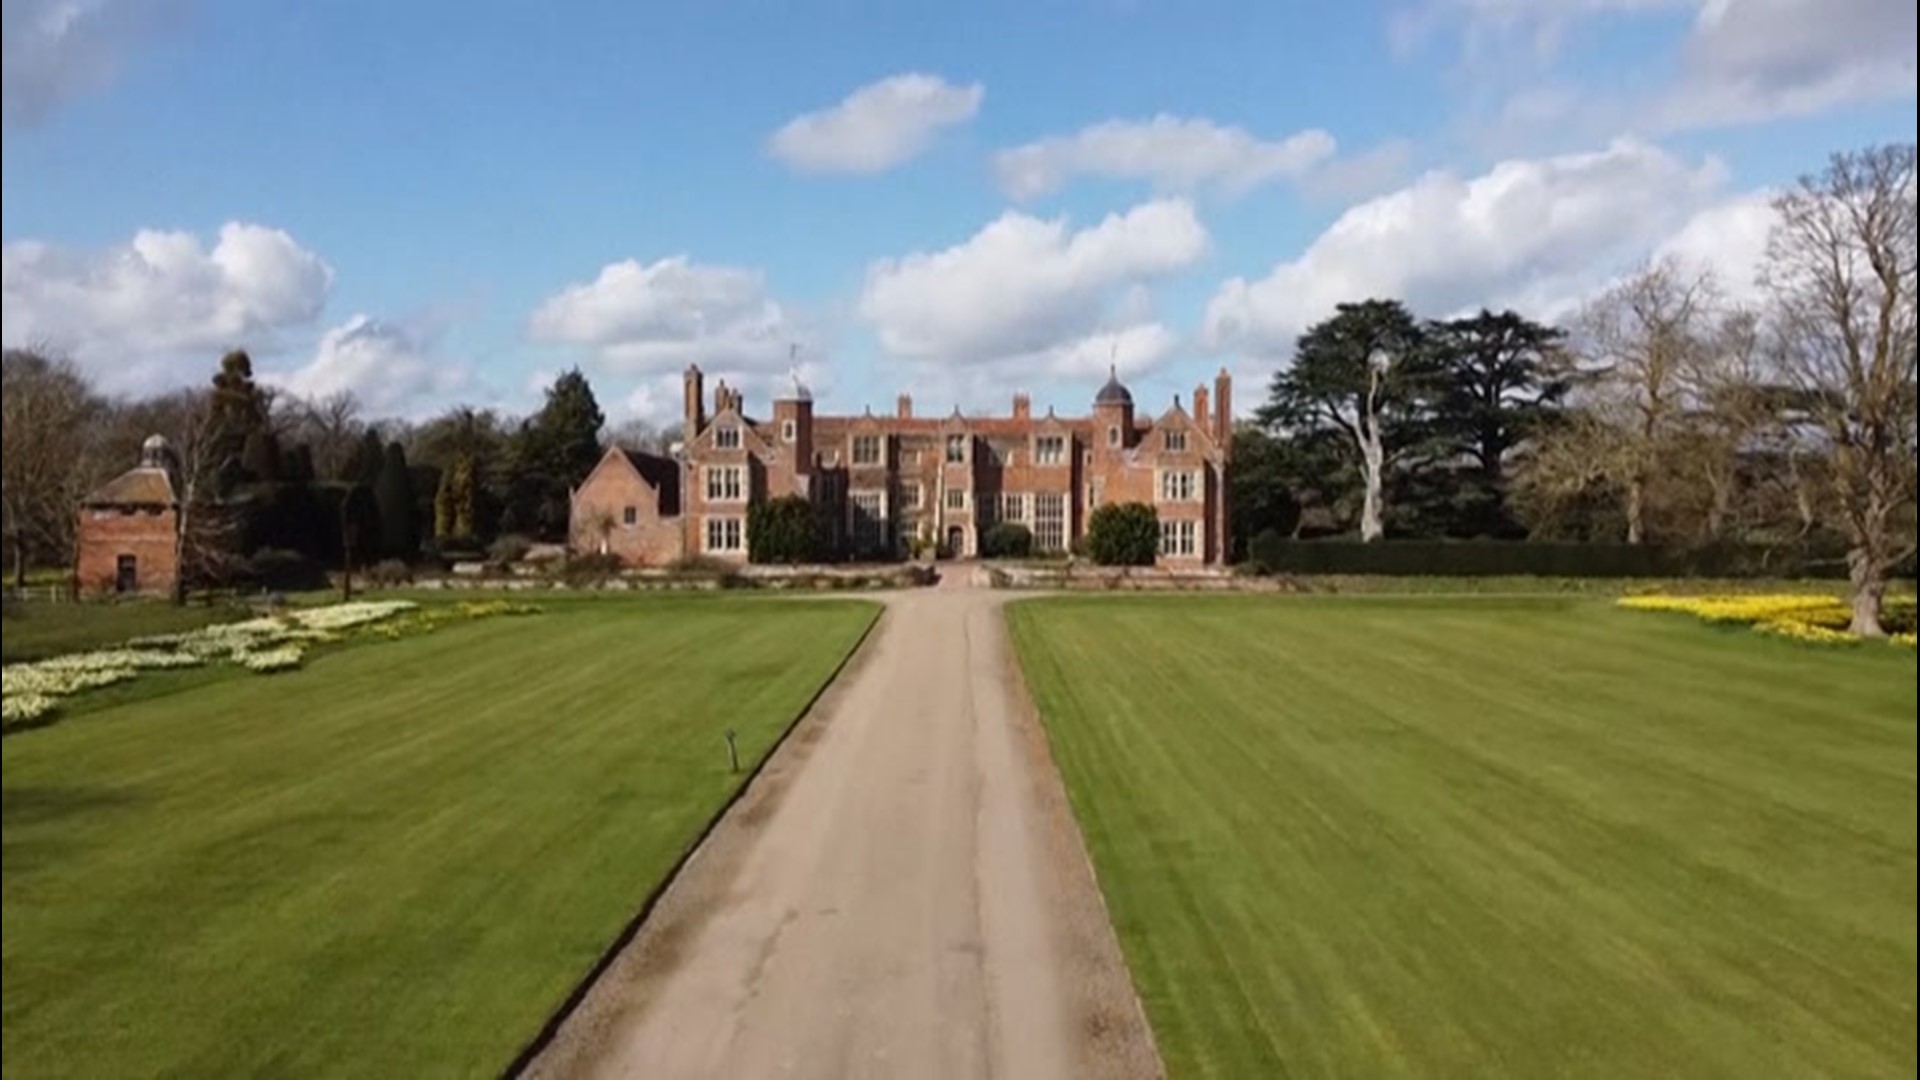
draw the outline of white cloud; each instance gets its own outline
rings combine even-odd
[[[680,254],[648,264],[632,259],[605,265],[593,281],[568,287],[544,302],[531,316],[528,333],[537,341],[590,347],[606,371],[623,374],[642,374],[677,369],[692,361],[713,368],[734,367],[785,371],[790,343],[812,336],[767,294],[763,275],[752,269],[697,264]]]
[[[1439,316],[1476,305],[1510,305],[1540,318],[1559,318],[1598,284],[1677,234],[1707,241],[1731,219],[1713,218],[1686,233],[1694,214],[1718,203],[1726,174],[1714,159],[1693,165],[1643,141],[1619,140],[1599,152],[1503,162],[1481,176],[1464,179],[1446,172],[1428,173],[1409,187],[1350,208],[1300,255],[1258,280],[1231,279],[1208,304],[1202,337],[1213,347],[1265,358],[1289,355],[1300,330],[1329,314],[1338,302],[1377,296],[1402,298],[1419,313]]]
[[[1192,267],[1206,253],[1209,236],[1186,201],[1162,200],[1142,204],[1075,232],[1065,219],[1045,220],[1015,212],[1006,212],[959,246],[879,261],[870,268],[856,312],[874,330],[884,352],[897,359],[920,363],[974,366],[1011,361],[1059,362],[1073,367],[1078,343],[1103,333],[1138,347],[1160,339],[1145,328],[1146,283]]]
[[[1558,60],[1563,40],[1600,17],[1692,12],[1691,25],[1673,39],[1670,56],[1649,50],[1630,71],[1633,85],[1550,77],[1511,92],[1497,120],[1498,135],[1510,142],[1575,131],[1684,131],[1760,123],[1780,118],[1814,115],[1846,104],[1913,97],[1916,87],[1916,32],[1920,25],[1913,0],[1434,0],[1403,13],[1392,28],[1395,43],[1411,46],[1439,26],[1458,26],[1469,77],[1480,83],[1512,74],[1511,50],[1516,35],[1533,38],[1538,69]],[[1669,72],[1649,80],[1645,68],[1665,64]]]
[[[358,313],[344,323],[325,331],[310,361],[289,373],[264,375],[265,380],[304,397],[321,397],[349,390],[375,415],[415,414],[431,407],[438,396],[456,392],[467,385],[465,370],[432,356],[431,343],[409,329]]]
[[[1673,91],[1661,97],[1653,107],[1653,124],[1663,129],[1683,129],[1758,122],[1780,117],[1812,115],[1851,102],[1912,97],[1916,87],[1916,34],[1920,29],[1920,11],[1911,0],[1703,0],[1683,52],[1683,75]]]
[[[930,74],[908,73],[889,77],[855,90],[834,107],[798,115],[772,134],[767,143],[768,154],[794,168],[806,172],[876,173],[895,167],[927,149],[941,130],[967,122],[976,115],[985,94],[979,83],[960,86]]]
[[[79,251],[32,240],[9,242],[0,251],[0,307],[7,345],[45,344],[65,350],[116,389],[137,387],[136,374],[153,375],[155,367],[186,354],[208,354],[236,346],[269,351],[282,331],[314,321],[323,309],[335,276],[329,265],[282,230],[234,221],[222,227],[211,249],[189,232],[143,230],[123,245],[100,251]]]
[[[1712,273],[1723,297],[1736,303],[1757,304],[1764,294],[1757,276],[1765,257],[1768,240],[1777,218],[1773,203],[1775,193],[1762,190],[1732,197],[1700,211],[1652,252],[1654,259],[1672,257],[1687,267]]]
[[[1315,128],[1273,140],[1262,139],[1238,127],[1220,125],[1203,118],[1186,118],[1162,114],[1147,120],[1111,120],[1088,127],[1072,135],[1049,138],[1001,151],[994,160],[1001,190],[1014,199],[1029,199],[1055,191],[1078,175],[1148,181],[1162,191],[1192,192],[1209,185],[1230,192],[1242,192],[1279,178],[1297,176],[1332,156],[1336,145],[1332,135]]]
[[[0,11],[0,83],[5,125],[33,124],[70,99],[100,89],[112,80],[126,51],[142,39],[172,26],[174,11],[183,5],[165,0],[9,0]]]

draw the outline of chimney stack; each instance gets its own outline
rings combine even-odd
[[[913,414],[913,404],[911,395],[903,393],[898,396],[896,414],[898,418],[903,419],[911,418]]]
[[[1014,419],[1021,420],[1029,420],[1031,413],[1031,405],[1030,396],[1025,392],[1017,392],[1013,395],[1012,404],[1012,414]]]
[[[690,364],[683,375],[683,439],[690,444],[705,425],[703,375],[698,366]]]
[[[1193,395],[1193,418],[1196,425],[1199,429],[1208,433],[1210,437],[1214,433],[1209,423],[1209,391],[1203,383],[1195,388]]]

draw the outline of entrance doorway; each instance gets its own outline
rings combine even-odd
[[[954,525],[948,527],[946,531],[946,550],[949,557],[958,558],[966,556],[966,534],[963,526]]]
[[[136,556],[129,554],[121,554],[116,559],[115,592],[124,594],[137,591],[138,585]]]

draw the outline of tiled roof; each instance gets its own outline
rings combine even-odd
[[[672,516],[679,513],[680,495],[680,470],[678,464],[670,459],[642,451],[623,448],[623,453],[643,479],[658,491],[659,511],[662,515]]]
[[[124,473],[97,489],[83,501],[87,506],[171,506],[175,501],[173,486],[166,470],[152,467],[137,467]]]

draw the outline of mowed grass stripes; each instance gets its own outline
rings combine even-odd
[[[736,729],[744,767],[761,758],[877,615],[874,604],[711,598],[650,598],[551,604],[547,614],[463,624],[424,637],[351,646],[287,675],[235,678],[81,716],[4,739],[4,1056],[8,1076],[495,1076],[560,1003],[741,781],[728,767],[724,731]]]
[[[1008,609],[1012,632],[1160,1046],[1174,1077],[1911,1076],[1916,1063],[1915,661],[1890,645],[1831,651],[1568,599],[1100,598],[1025,601]]]

